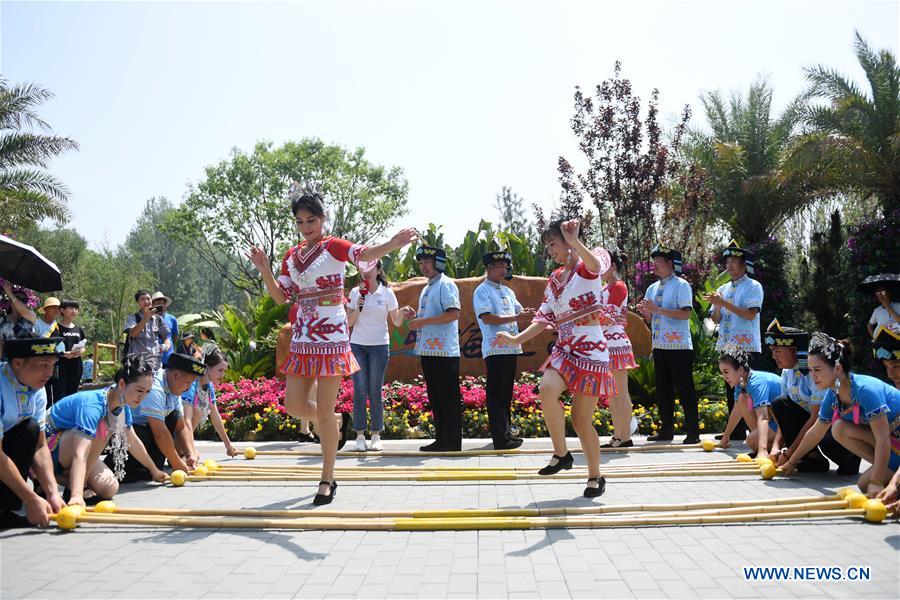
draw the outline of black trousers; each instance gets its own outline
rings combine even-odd
[[[83,364],[81,358],[70,359],[62,358],[59,361],[59,377],[50,382],[54,402],[77,392],[81,379],[83,371]]]
[[[745,440],[749,429],[745,421],[741,419],[736,426],[730,437],[731,440]],[[762,358],[761,353],[755,352],[749,352],[749,362],[751,369],[757,369],[760,365]],[[730,413],[734,405],[734,388],[726,383],[726,401],[729,412]]]
[[[435,437],[438,445],[449,450],[461,450],[462,432],[462,407],[459,383],[459,377],[460,357],[443,357],[421,356],[421,365],[430,405],[433,411],[436,432]]]
[[[27,480],[29,473],[34,461],[40,435],[40,428],[37,422],[32,418],[28,418],[4,433],[2,440],[3,451],[15,465],[23,479]],[[0,510],[15,511],[20,510],[23,504],[21,499],[7,486],[0,481]]]
[[[789,447],[796,439],[805,422],[809,419],[809,413],[802,407],[787,397],[781,396],[772,403],[772,410],[781,432],[785,448]],[[820,451],[840,467],[858,471],[861,459],[844,447],[834,439],[830,428],[818,445],[817,449],[813,449],[807,456],[815,459],[816,455],[821,456]]]
[[[156,467],[161,470],[164,468],[166,460],[165,456],[158,446],[151,429],[149,425],[139,425],[135,424],[132,429],[143,444]],[[125,476],[122,483],[129,483],[139,481],[151,481],[152,477],[150,473],[133,455],[129,454],[125,464]],[[165,424],[170,433],[174,436],[175,428],[178,418],[178,413],[174,411],[166,417]],[[104,462],[110,469],[114,469],[112,456],[108,453]]]
[[[515,378],[517,371],[517,355],[493,355],[485,358],[486,370],[486,403],[492,439],[495,446],[502,446],[508,444],[512,437],[510,430],[511,406]]]
[[[684,426],[686,437],[699,437],[698,401],[692,374],[695,355],[694,350],[676,350],[654,349],[653,354],[657,400],[661,424],[660,435],[671,436],[674,431],[674,410],[676,389],[684,412]]]

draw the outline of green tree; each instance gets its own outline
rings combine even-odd
[[[900,207],[900,69],[893,53],[888,50],[874,51],[857,31],[855,45],[856,56],[865,74],[868,89],[864,90],[846,76],[822,65],[806,68],[806,77],[810,85],[808,96],[826,103],[810,105],[804,120],[813,129],[800,138],[791,153],[790,168],[795,171],[823,169],[822,189],[826,191],[845,191],[876,198],[885,214]]]
[[[49,125],[38,116],[36,109],[42,103],[52,98],[53,94],[47,90],[32,84],[21,84],[11,85],[4,79],[0,77],[0,222],[5,230],[15,232],[26,225],[36,223],[47,217],[63,224],[70,217],[67,205],[68,190],[60,180],[46,170],[49,160],[66,151],[79,148],[77,143],[70,138],[31,131],[35,129],[49,131]]]
[[[802,260],[800,268],[800,280],[801,284],[799,298],[803,311],[804,325],[811,330],[821,330],[840,338],[847,337],[850,333],[850,322],[848,317],[850,310],[850,301],[856,294],[852,280],[849,275],[849,255],[840,211],[836,210],[831,215],[827,228],[812,233],[808,256]]]
[[[762,242],[777,231],[786,219],[817,199],[819,169],[787,170],[783,168],[784,156],[793,143],[804,112],[804,99],[799,97],[790,102],[779,116],[772,115],[772,91],[765,79],[759,79],[750,86],[746,99],[734,93],[727,101],[718,91],[704,93],[701,97],[710,132],[692,130],[686,153],[704,172],[707,185],[713,194],[713,217],[728,228],[739,241],[748,244]]]
[[[159,289],[173,300],[170,311],[174,313],[195,312],[214,309],[226,302],[237,303],[243,300],[240,292],[210,268],[204,261],[198,260],[195,252],[190,244],[174,239],[162,229],[168,215],[175,210],[171,203],[165,198],[150,198],[126,239],[125,246],[128,253],[139,261],[144,269],[156,277]]]
[[[503,186],[501,190],[496,197],[494,206],[499,217],[499,226],[501,230],[514,234],[518,237],[529,241],[535,238],[535,229],[528,217],[524,199],[515,193],[507,186]]]
[[[408,185],[399,167],[387,168],[369,163],[362,148],[351,151],[310,137],[297,142],[288,142],[278,149],[268,142],[259,142],[250,155],[234,148],[230,158],[207,168],[205,179],[192,189],[183,205],[166,217],[162,230],[176,240],[186,243],[217,273],[233,285],[255,296],[261,294],[261,284],[258,274],[244,258],[243,251],[251,244],[259,245],[275,264],[281,259],[279,250],[296,241],[297,234],[286,198],[288,189],[293,181],[318,184],[325,194],[331,234],[365,244],[382,235],[393,221],[407,212]]]

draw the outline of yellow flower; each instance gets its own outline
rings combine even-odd
[[[701,422],[699,425],[700,430],[705,429],[705,423]]]

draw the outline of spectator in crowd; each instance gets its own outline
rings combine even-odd
[[[163,318],[153,309],[151,295],[148,290],[139,290],[134,296],[139,308],[138,312],[132,313],[125,322],[124,331],[127,337],[123,359],[141,354],[148,353],[152,355],[151,361],[158,371],[162,365],[160,358],[161,352],[170,348],[170,334],[168,326]]]
[[[59,376],[52,384],[52,394],[55,401],[77,392],[82,376],[83,367],[82,358],[86,345],[86,338],[83,328],[75,324],[80,308],[79,304],[72,300],[64,300],[61,304],[61,314],[58,326],[58,333],[63,339],[64,351],[58,363]]]
[[[35,312],[30,309],[27,304],[28,297],[23,291],[15,291],[11,282],[3,280],[4,304],[8,304],[0,313],[0,349],[2,349],[2,341],[6,339],[28,336],[32,334],[35,322],[37,318]]]
[[[185,331],[181,336],[181,342],[178,348],[177,353],[184,354],[199,359],[203,359],[203,352],[200,346],[195,343],[195,338],[196,334],[192,331]]]
[[[874,295],[879,304],[873,311],[867,326],[868,330],[870,336],[874,336],[875,330],[880,326],[892,323],[900,323],[900,302],[894,301],[891,294],[891,291],[887,285],[881,285],[876,288]]]
[[[83,368],[82,381],[85,383],[92,383],[94,379],[94,362],[92,357],[88,356],[83,362]]]
[[[57,337],[58,325],[57,320],[60,314],[61,303],[59,299],[51,296],[46,298],[43,305],[37,311],[40,316],[34,323],[34,331],[37,336],[42,337]]]
[[[171,314],[167,313],[167,309],[171,304],[171,299],[164,295],[161,291],[156,291],[151,298],[154,312],[163,318],[169,330],[167,349],[164,348],[161,354],[161,360],[164,365],[168,359],[180,344],[178,324],[177,319]]]
[[[880,325],[874,333],[872,344],[874,357],[882,362],[886,368],[888,377],[899,390],[900,388],[900,323],[892,323],[888,325]]]

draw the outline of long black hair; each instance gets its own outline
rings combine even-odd
[[[302,209],[321,219],[325,217],[325,201],[323,196],[318,191],[295,191],[290,194],[289,197],[292,214],[296,217],[298,211]]]
[[[381,285],[385,287],[389,287],[389,283],[383,271],[383,265],[381,260],[379,259],[376,264],[376,269],[377,273],[376,278]]]

